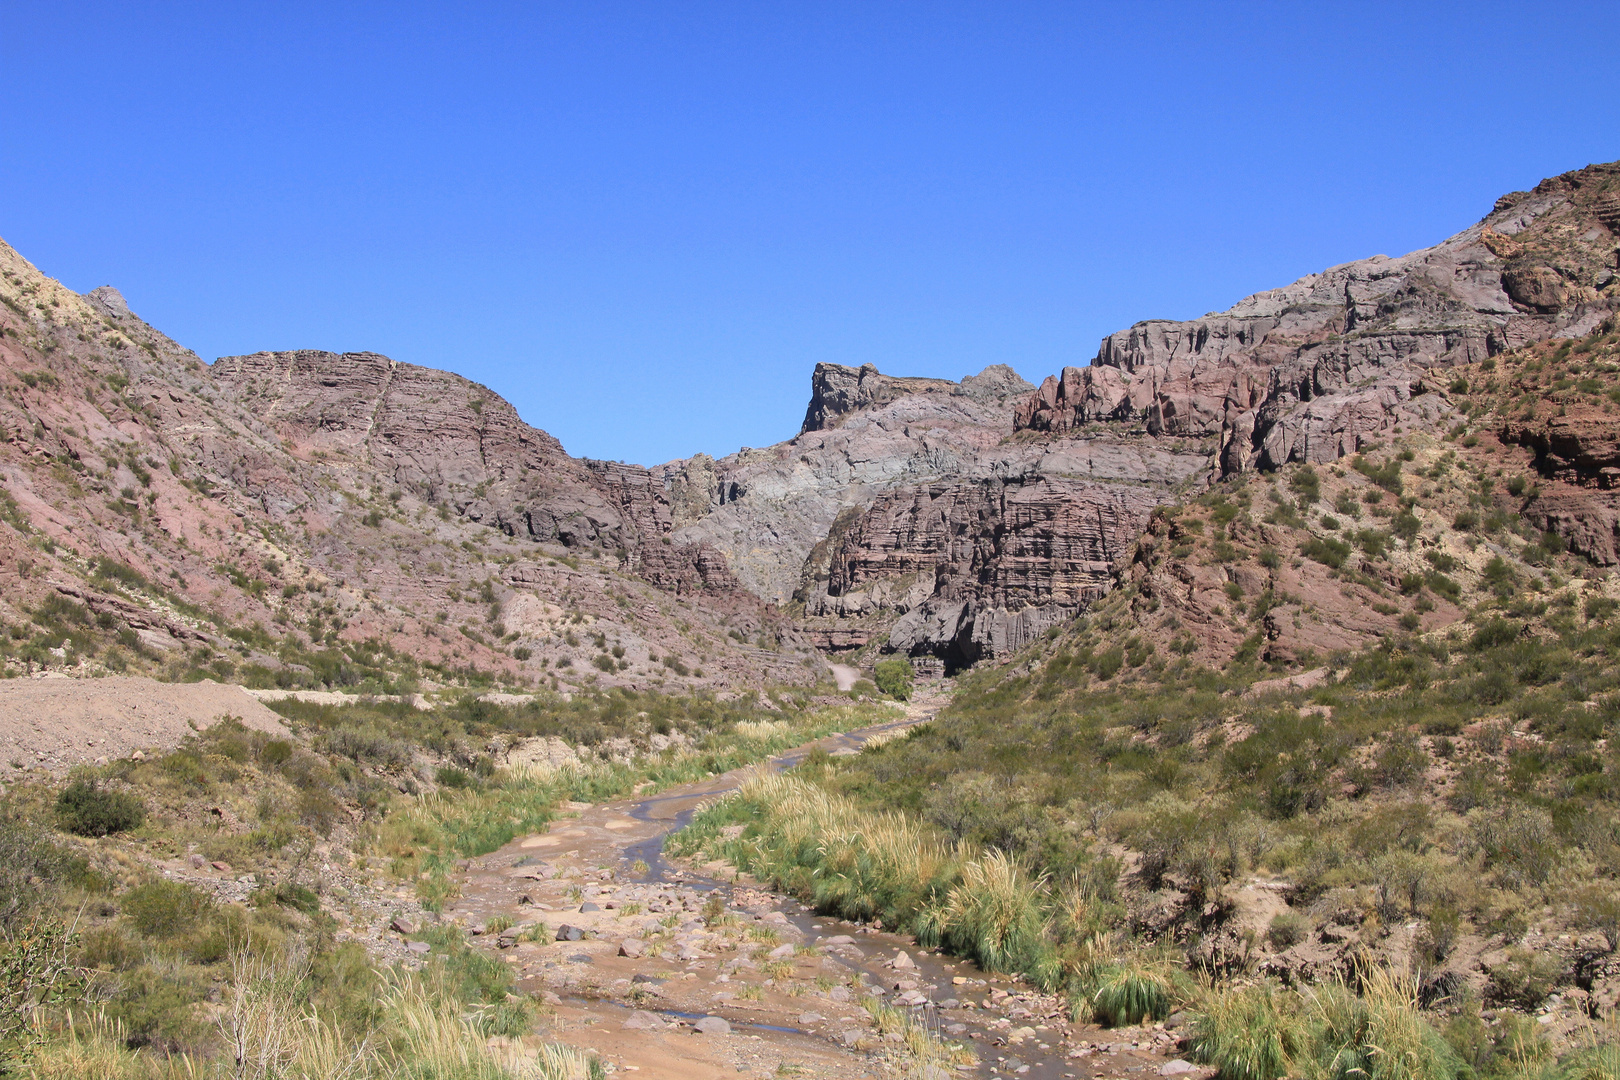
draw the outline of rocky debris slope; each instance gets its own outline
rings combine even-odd
[[[289,734],[278,716],[238,687],[209,682],[174,684],[133,677],[110,677],[87,682],[58,678],[7,680],[0,683],[0,758],[12,771],[34,766],[58,769],[75,765],[98,764],[177,746],[186,738],[229,716],[249,727],[284,739]]]

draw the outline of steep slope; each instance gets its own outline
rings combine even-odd
[[[1598,165],[1545,181],[1533,191],[1504,196],[1482,222],[1431,248],[1393,259],[1382,256],[1328,269],[1196,321],[1147,321],[1106,338],[1089,368],[1066,368],[1015,405],[1010,431],[1003,412],[977,422],[974,441],[909,451],[928,409],[969,389],[841,369],[821,370],[803,434],[786,444],[718,464],[716,475],[731,498],[684,532],[706,538],[736,563],[752,558],[772,564],[776,573],[742,580],[783,593],[786,566],[816,537],[795,595],[822,645],[883,648],[959,666],[1009,653],[1113,588],[1124,570],[1117,562],[1147,526],[1151,510],[1214,479],[1299,462],[1330,462],[1405,433],[1443,434],[1478,413],[1479,405],[1452,393],[1450,371],[1534,342],[1586,335],[1620,306],[1616,230],[1620,228],[1620,165]],[[1543,503],[1544,520],[1608,560],[1620,514],[1608,499],[1575,499],[1591,517]],[[889,462],[870,491],[822,463]],[[1570,449],[1596,481],[1609,459]],[[1346,644],[1380,632],[1380,620],[1361,617]],[[1513,438],[1546,444],[1568,435],[1526,430]],[[837,442],[816,441],[832,423]],[[764,497],[752,497],[750,483],[765,485]]]
[[[1068,434],[1100,421],[1140,422],[1151,433],[1220,438],[1223,473],[1272,468],[1290,461],[1324,462],[1336,459],[1402,425],[1433,425],[1437,415],[1423,394],[1436,386],[1428,371],[1469,363],[1549,337],[1580,337],[1599,325],[1617,306],[1617,234],[1620,224],[1620,163],[1593,166],[1544,181],[1533,191],[1505,195],[1481,222],[1435,246],[1395,259],[1380,256],[1340,266],[1243,300],[1228,311],[1185,322],[1146,321],[1106,338],[1089,368],[1069,368],[1047,380],[1016,416],[1018,429]]]
[[[224,677],[255,685],[399,688],[435,683],[722,688],[815,679],[821,665],[781,617],[741,589],[717,554],[670,541],[669,501],[644,469],[570,459],[553,438],[522,423],[507,402],[466,380],[368,354],[282,353],[223,359],[212,368],[140,320],[110,287],[78,297],[0,244],[0,355],[5,525],[0,525],[0,611],[9,673],[52,667],[83,674],[136,668],[175,678]]]

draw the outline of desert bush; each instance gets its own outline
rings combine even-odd
[[[1269,925],[1267,932],[1267,940],[1275,949],[1284,950],[1303,940],[1308,930],[1308,924],[1304,918],[1297,913],[1285,911],[1274,916]]]
[[[125,792],[107,790],[93,780],[76,780],[57,797],[56,808],[58,819],[64,829],[79,835],[99,837],[140,827],[145,818],[145,807],[138,798]]]
[[[1520,948],[1509,949],[1506,961],[1490,968],[1487,995],[1492,1000],[1527,1010],[1535,1009],[1545,1000],[1563,969],[1561,962],[1547,955]]]
[[[34,1022],[38,1013],[62,1003],[77,980],[72,959],[78,936],[56,918],[32,920],[0,943],[0,1074],[7,1074],[29,1064],[44,1037],[43,1029]]]
[[[874,669],[874,677],[877,688],[883,693],[898,700],[908,700],[912,692],[912,682],[915,673],[908,659],[892,658],[878,662]]]
[[[182,882],[158,879],[137,886],[122,896],[121,907],[124,915],[138,931],[150,937],[170,938],[194,928],[212,906],[212,899],[206,894]]]

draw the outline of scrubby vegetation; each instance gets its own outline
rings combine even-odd
[[[17,783],[5,794],[0,814],[0,992],[26,1023],[0,1032],[0,1066],[40,1077],[101,1076],[440,1078],[579,1077],[600,1066],[577,1052],[533,1039],[544,1005],[513,995],[511,968],[468,944],[455,924],[428,922],[411,935],[431,950],[415,968],[385,963],[345,931],[343,894],[378,876],[413,888],[429,912],[453,894],[454,860],[494,850],[525,830],[543,829],[560,801],[602,798],[708,776],[825,734],[887,717],[885,706],[818,707],[785,693],[772,706],[616,692],[514,705],[462,699],[428,711],[390,700],[341,706],[277,703],[296,734],[288,740],[222,721],[165,756],[80,770],[65,786],[43,781]],[[548,769],[506,763],[506,752],[526,739],[556,735],[578,749],[578,763]],[[486,1044],[493,1034],[518,1040],[500,1052]],[[231,1064],[239,1058],[255,1063],[247,1073]]]
[[[1620,397],[1552,371],[1614,376],[1620,333],[1608,324],[1584,342],[1542,345],[1468,373],[1472,420],[1441,437],[1411,432],[1345,461],[1232,479],[1156,517],[1112,595],[1002,668],[964,674],[940,720],[849,759],[810,762],[792,779],[760,781],[703,813],[678,843],[711,853],[845,916],[874,919],[1069,996],[1077,1014],[1120,1025],[1187,1009],[1197,1017],[1190,1047],[1231,1080],[1303,1076],[1521,1076],[1558,1068],[1603,1074],[1615,1045],[1588,1027],[1607,1020],[1620,992],[1620,662],[1620,598],[1610,577],[1537,523],[1541,463],[1498,446],[1486,455],[1473,431],[1498,423],[1504,409],[1574,408],[1611,412]]]

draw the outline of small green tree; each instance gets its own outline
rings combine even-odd
[[[908,700],[912,691],[912,684],[915,672],[908,659],[894,658],[878,662],[874,670],[874,677],[877,687],[881,692],[898,700]]]

